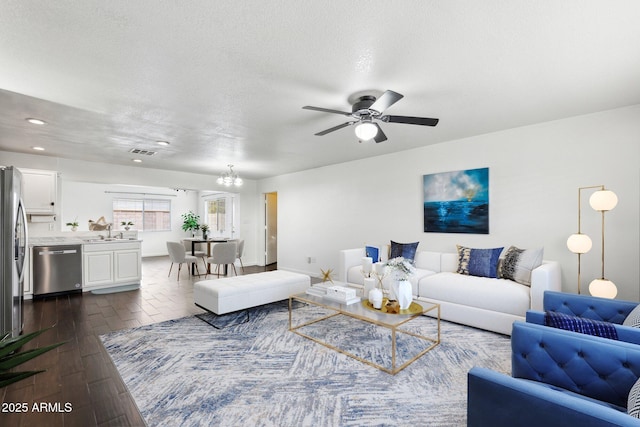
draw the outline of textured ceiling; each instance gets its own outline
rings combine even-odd
[[[132,165],[131,147],[157,151],[155,156],[144,156],[140,167],[218,174],[231,162],[242,177],[255,179],[393,152],[495,131],[640,103],[640,1],[539,0],[375,1],[368,2],[279,0],[265,1],[194,1],[184,2],[149,0],[82,1],[2,0],[0,10],[0,150],[33,153],[31,146],[45,147],[44,155]],[[378,94],[389,88],[406,96],[386,112],[390,114],[441,118],[437,128],[383,122],[387,142],[360,144],[350,127],[319,137],[312,134],[344,122],[345,117],[300,109],[304,104],[347,111],[355,94]],[[49,122],[44,126],[34,126],[23,120],[34,116]],[[155,144],[158,139],[171,142],[167,148]]]

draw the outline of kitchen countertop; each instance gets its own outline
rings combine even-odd
[[[72,245],[99,244],[121,243],[128,242],[142,242],[142,240],[137,238],[109,239],[102,239],[90,237],[81,238],[79,237],[33,237],[35,238],[30,238],[28,243],[29,247],[40,246]]]

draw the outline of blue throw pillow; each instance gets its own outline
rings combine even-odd
[[[545,325],[552,327],[571,331],[610,339],[618,340],[617,330],[615,328],[614,324],[608,322],[568,315],[563,313],[546,311],[545,314]]]
[[[402,257],[410,261],[410,262],[414,262],[416,252],[419,242],[409,243],[398,243],[391,240],[391,248],[390,252],[389,259],[397,258],[398,257]]]
[[[458,268],[457,272],[461,274],[493,278],[497,278],[497,270],[500,255],[504,248],[477,249],[464,247],[457,244],[458,254]]]
[[[375,263],[380,261],[380,251],[378,247],[370,246],[365,246],[365,256],[368,257],[372,258],[374,264]]]

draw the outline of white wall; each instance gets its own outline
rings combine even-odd
[[[603,184],[619,196],[619,205],[606,215],[606,276],[619,286],[618,298],[639,300],[639,256],[640,132],[640,105],[499,132],[398,153],[280,176],[258,182],[258,194],[278,191],[278,268],[300,271],[317,276],[320,269],[338,268],[338,250],[393,240],[401,242],[420,241],[419,249],[454,252],[456,244],[479,247],[516,246],[523,248],[544,246],[546,259],[560,261],[563,271],[563,290],[573,292],[577,290],[577,257],[566,249],[566,238],[577,231],[577,187]],[[422,175],[481,167],[490,167],[490,235],[423,233]],[[593,237],[594,249],[582,257],[583,293],[591,280],[600,276],[600,216],[588,206],[588,191],[583,202],[583,232]],[[316,258],[316,264],[307,264],[308,255]]]

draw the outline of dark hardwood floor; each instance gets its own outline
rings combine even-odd
[[[0,390],[2,409],[0,413],[0,426],[44,426],[48,427],[67,426],[145,426],[144,421],[99,338],[101,334],[187,316],[204,312],[193,304],[193,283],[202,278],[189,276],[187,269],[183,268],[178,282],[176,265],[168,278],[170,262],[168,257],[143,258],[141,288],[134,291],[97,295],[89,293],[59,296],[24,302],[25,333],[54,325],[56,326],[25,346],[25,349],[65,341],[65,344],[20,366],[20,370],[33,370],[46,369],[46,371]],[[245,274],[275,269],[275,264],[267,267],[245,267]],[[238,274],[243,274],[239,267]]]

